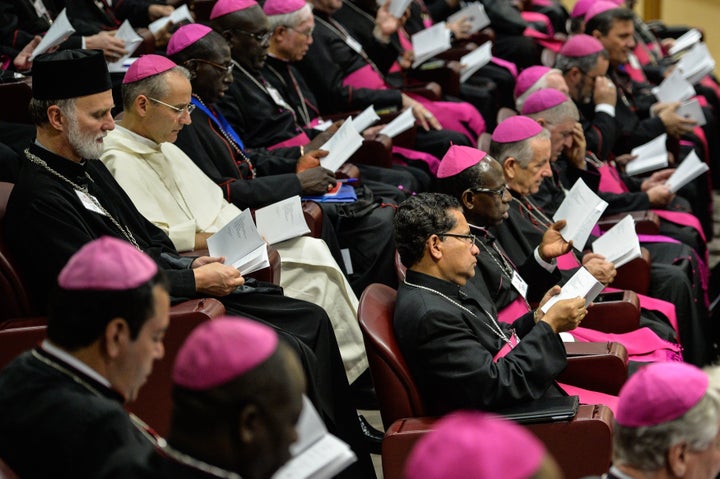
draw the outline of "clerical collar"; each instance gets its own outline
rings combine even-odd
[[[158,143],[153,140],[138,134],[135,132],[128,129],[117,123],[116,123],[115,127],[120,131],[125,133],[136,141],[157,151],[160,147]]]
[[[420,272],[408,269],[406,272],[406,279],[411,283],[422,284],[448,296],[460,299],[464,299],[467,295],[462,286],[455,283]]]
[[[41,343],[40,347],[51,356],[63,362],[97,382],[112,390],[112,386],[108,380],[86,364],[62,349],[53,344],[47,339]]]
[[[45,152],[49,153],[57,157],[57,158],[61,158],[69,162],[76,164],[84,165],[87,161],[83,158],[79,163],[69,159],[57,154],[39,142],[40,141],[36,138],[34,142],[34,145]]]

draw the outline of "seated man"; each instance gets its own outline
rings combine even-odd
[[[528,479],[555,479],[563,477],[559,467],[540,441],[526,429],[508,420],[486,413],[466,411],[451,414],[435,423],[433,430],[418,440],[407,460],[404,471],[404,479],[457,479],[480,478]],[[522,460],[518,462],[518,451],[522,451]]]
[[[229,313],[248,317],[272,326],[301,357],[308,384],[308,394],[331,431],[359,450],[363,449],[356,412],[351,408],[346,377],[330,321],[324,310],[316,305],[284,296],[278,286],[244,279],[236,268],[222,264],[222,258],[180,256],[166,235],[141,215],[104,165],[97,158],[102,153],[103,137],[115,126],[110,112],[113,105],[107,66],[99,51],[66,50],[38,57],[34,63],[32,112],[37,126],[37,141],[25,151],[26,158],[8,203],[5,230],[7,244],[28,285],[36,308],[45,309],[47,297],[62,264],[84,244],[102,235],[116,236],[128,241],[151,256],[166,273],[170,281],[170,295],[175,299],[212,295],[222,301]],[[371,468],[369,456],[360,451],[360,461],[354,466]]]
[[[491,300],[469,280],[475,275],[476,257],[480,253],[456,199],[442,194],[421,194],[407,200],[399,207],[395,222],[395,234],[401,261],[407,268],[406,278],[398,291],[394,320],[394,329],[398,343],[430,414],[437,415],[464,408],[492,410],[527,402],[540,398],[565,394],[555,383],[556,376],[565,369],[567,360],[564,346],[558,333],[574,329],[587,313],[584,298],[560,300],[544,314],[540,309],[524,315],[511,324],[499,323],[493,314]],[[602,401],[612,408],[615,401],[614,397],[603,395]]]
[[[168,106],[189,104],[191,97],[190,73],[167,58],[156,55],[145,55],[133,63],[126,74],[123,83],[124,117],[107,136],[101,159],[141,213],[169,236],[178,251],[189,251],[207,248],[207,239],[241,213],[240,209],[223,199],[222,191],[180,149],[173,145],[180,129],[191,121],[182,109],[180,115]],[[301,236],[275,244],[281,259],[280,285],[288,296],[309,301],[324,308],[333,322],[349,382],[354,382],[368,366],[357,318],[357,299],[324,242],[316,238]]]
[[[209,321],[197,327],[186,340],[178,353],[173,370],[173,407],[171,427],[167,443],[152,450],[127,447],[113,455],[100,476],[104,479],[127,479],[195,477],[240,477],[247,479],[269,479],[290,457],[289,447],[297,438],[295,426],[303,406],[304,379],[298,359],[270,328],[242,318],[224,317]]]
[[[143,423],[123,410],[123,404],[136,398],[140,388],[152,371],[153,362],[164,357],[163,337],[169,322],[169,299],[166,279],[155,263],[128,243],[114,238],[104,237],[87,244],[74,255],[60,273],[58,280],[59,287],[48,320],[47,339],[38,347],[17,357],[0,374],[0,456],[21,478],[72,477],[94,477],[107,458],[120,446],[133,445],[142,451],[151,450],[154,439],[145,429]]]
[[[627,479],[693,478],[713,479],[720,473],[720,394],[716,367],[703,372],[692,365],[676,363],[651,364],[630,378],[620,392],[613,434],[613,465],[606,477],[610,479]]]

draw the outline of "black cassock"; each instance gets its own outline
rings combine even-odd
[[[544,322],[535,323],[532,312],[522,316],[511,325],[500,323],[499,327],[509,336],[511,327],[516,331],[521,340],[511,353],[494,363],[493,358],[505,343],[491,328],[491,322],[482,309],[495,316],[494,307],[487,291],[483,292],[473,283],[467,283],[464,287],[408,269],[406,282],[439,291],[474,314],[469,313],[437,294],[405,284],[399,287],[394,320],[394,329],[399,346],[431,415],[441,415],[457,409],[471,409],[494,410],[548,396],[565,395],[554,383],[555,378],[565,368],[567,360],[564,346],[559,336]]]
[[[85,207],[73,186],[28,160],[23,166],[8,203],[5,225],[6,242],[30,289],[35,304],[44,309],[59,272],[73,254],[85,244],[104,235],[128,240],[111,218]],[[247,285],[239,288],[235,293],[219,298],[230,314],[248,317],[271,326],[298,354],[305,370],[308,386],[308,393],[330,429],[362,451],[362,444],[356,440],[357,416],[350,408],[349,389],[330,321],[323,309],[313,304],[284,296],[281,289],[275,285],[248,280]],[[204,296],[195,292],[194,274],[190,266],[193,258],[179,256],[167,235],[143,217],[100,160],[85,160],[81,163],[72,162],[33,144],[29,150],[47,163],[49,167],[77,185],[87,188],[87,193],[94,196],[111,216],[132,236],[142,250],[155,260],[167,274],[170,281],[173,300]]]
[[[42,349],[38,348],[21,355],[10,363],[0,374],[0,455],[19,477],[30,479],[56,477],[95,477],[107,458],[118,448],[134,444],[140,452],[151,450],[152,444],[131,421],[127,412],[123,408],[123,397],[117,392],[108,388]],[[60,366],[64,371],[55,368],[43,361]]]

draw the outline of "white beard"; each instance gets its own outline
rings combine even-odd
[[[80,156],[85,159],[96,159],[100,157],[104,148],[103,142],[97,142],[97,140],[106,136],[107,132],[103,132],[101,136],[95,137],[81,131],[78,124],[77,119],[73,116],[68,116],[68,141],[78,154]]]

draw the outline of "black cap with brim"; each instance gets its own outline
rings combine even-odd
[[[32,86],[33,98],[40,100],[57,100],[75,98],[95,94],[112,89],[111,81],[106,62],[101,50],[63,50],[52,53],[40,55],[34,60],[32,70]]]

